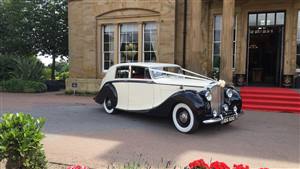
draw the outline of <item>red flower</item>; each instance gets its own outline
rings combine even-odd
[[[231,169],[223,162],[216,161],[210,164],[210,169]]]
[[[189,164],[189,168],[192,169],[209,169],[208,163],[207,165],[203,159],[199,159],[199,160],[194,161]]]
[[[73,165],[75,166],[70,166],[66,168],[68,169],[87,169],[89,168],[81,165]]]
[[[244,166],[243,164],[234,164],[233,169],[249,169],[249,166],[247,165]]]

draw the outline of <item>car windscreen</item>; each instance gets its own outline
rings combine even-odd
[[[182,76],[183,72],[181,68],[182,67],[178,67],[174,66],[172,67],[152,67],[150,73],[151,71],[151,74],[154,79],[163,78],[173,77],[177,78],[179,77],[175,75],[177,74],[181,74]]]

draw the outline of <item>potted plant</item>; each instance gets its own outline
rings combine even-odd
[[[40,118],[33,118],[31,115],[22,113],[13,114],[11,113],[7,113],[2,116],[0,126],[0,161],[5,160],[7,161],[6,165],[6,169],[42,169],[46,168],[46,160],[43,148],[41,141],[44,137],[42,130],[46,119]]]

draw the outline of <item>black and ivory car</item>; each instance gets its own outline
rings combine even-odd
[[[207,124],[215,123],[226,124],[236,120],[242,112],[241,108],[242,104],[241,98],[239,92],[234,87],[225,85],[225,81],[216,81],[207,77],[182,68],[174,64],[152,63],[125,63],[112,66],[107,72],[102,81],[99,92],[94,99],[98,103],[103,105],[104,109],[107,113],[112,114],[119,110],[142,113],[153,115],[171,117],[176,129],[183,133],[190,133],[196,130],[200,123]]]

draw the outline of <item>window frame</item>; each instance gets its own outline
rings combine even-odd
[[[151,63],[153,62],[153,63],[157,62],[158,58],[157,60],[158,54],[157,56],[158,50],[158,45],[157,47],[158,42],[157,44],[158,40],[158,23],[156,22],[144,22],[142,26],[142,62],[145,62],[145,52],[149,52],[150,53],[154,52],[155,54],[155,62],[152,61],[151,57],[152,58],[150,55],[150,59],[151,61],[148,62]],[[151,46],[150,47],[150,51],[145,51],[145,27],[147,23],[154,23],[156,27],[156,41],[155,39],[156,50],[151,51]],[[148,42],[150,42],[150,46],[151,44],[151,40]]]
[[[300,44],[300,38],[299,39],[298,36],[299,33],[299,38],[300,36],[300,27],[298,27],[300,24],[300,16],[299,18],[300,14],[300,9],[298,9],[297,16],[297,21],[296,25],[297,23],[296,36],[296,73],[300,73],[300,66],[298,69],[297,66],[297,60],[299,55],[299,60],[300,58],[300,52],[299,54],[297,53],[298,51],[298,41]]]
[[[120,10],[116,10],[107,12],[96,17],[96,37],[97,35],[96,43],[97,47],[96,48],[96,74],[97,78],[103,78],[107,71],[103,71],[103,63],[102,40],[102,34],[101,27],[104,25],[114,25],[115,36],[114,45],[114,65],[120,63],[119,52],[120,54],[119,47],[120,47],[119,43],[120,39],[119,34],[120,36],[119,28],[120,24],[133,23],[138,24],[138,45],[139,43],[138,50],[138,62],[142,62],[143,56],[142,49],[143,33],[142,31],[143,23],[148,22],[155,22],[157,26],[157,39],[159,42],[161,24],[160,19],[161,15],[160,12],[141,9],[139,13],[135,13],[137,9],[122,9]],[[161,47],[157,46],[157,52],[159,53],[160,48]],[[159,60],[159,56],[157,56],[157,63]]]
[[[152,76],[151,78],[150,72],[148,67],[135,65],[131,65],[130,68],[130,79],[138,80],[151,81],[152,81]],[[133,67],[142,68],[144,69],[144,76],[143,74],[144,78],[133,78],[132,76],[133,72],[132,74],[133,68]],[[148,71],[149,77],[150,78],[145,78],[146,76],[146,71]]]
[[[115,35],[115,30],[113,30],[113,40],[112,42],[113,46],[113,50],[112,52],[113,56],[112,60],[113,58],[113,62],[114,64],[112,65],[110,65],[108,69],[105,69],[105,53],[107,52],[104,52],[104,48],[105,44],[104,40],[105,38],[104,39],[105,28],[106,26],[110,26],[114,27],[111,29],[114,29],[115,25],[113,24],[104,24],[100,26],[101,30],[101,51],[102,55],[101,53],[102,59],[101,57],[102,65],[102,72],[107,72],[111,66],[112,66],[116,63],[114,63],[114,56],[115,50],[114,52],[115,46],[115,44],[114,43],[116,38]],[[109,53],[111,52],[110,50]],[[109,43],[111,43],[110,41]]]
[[[247,23],[248,27],[260,27],[277,26],[281,26],[286,25],[286,12],[284,11],[262,11],[258,12],[249,12],[247,17],[248,19]],[[258,15],[260,15],[261,14],[265,14],[265,18],[264,20],[265,24],[264,25],[260,25],[258,21]],[[273,24],[269,24],[267,23],[268,19],[268,14],[274,14],[274,22]],[[256,20],[255,25],[251,25],[250,22],[250,15],[255,15]],[[283,14],[283,23],[279,24],[277,24],[278,20],[278,14]]]
[[[116,72],[115,70],[115,74],[114,78],[119,80],[126,79],[130,79],[131,77],[131,67],[127,65],[121,65],[115,68]],[[118,69],[123,67],[127,67],[128,69],[128,77],[126,78],[121,78],[117,77]]]
[[[212,70],[216,69],[220,69],[220,67],[214,67],[214,55],[215,49],[214,51],[215,43],[219,43],[220,45],[220,51],[219,55],[221,59],[221,51],[222,37],[222,33],[223,27],[222,29],[222,24],[221,25],[220,35],[220,39],[219,41],[215,41],[215,20],[216,16],[221,16],[221,19],[223,24],[223,18],[222,14],[215,14],[213,15],[212,34],[212,66]],[[238,17],[239,16],[235,15],[234,20],[235,25],[234,26],[234,37],[232,43],[232,47],[234,47],[232,56],[233,62],[232,66],[232,70],[235,71],[236,67],[237,49],[237,35],[238,30],[237,27],[238,23],[237,19]],[[234,44],[236,45],[233,45]]]
[[[121,62],[121,26],[125,24],[135,24],[137,27],[138,40],[137,42],[138,46],[136,51],[138,56],[136,57],[138,57],[137,62],[139,61],[139,51],[140,53],[139,48],[140,44],[139,43],[139,38],[140,40],[139,33],[140,33],[139,26],[140,23],[134,22],[123,22],[125,23],[120,23],[116,26],[118,26],[118,31],[119,29],[118,34],[118,62],[116,63],[135,63],[133,62]]]

